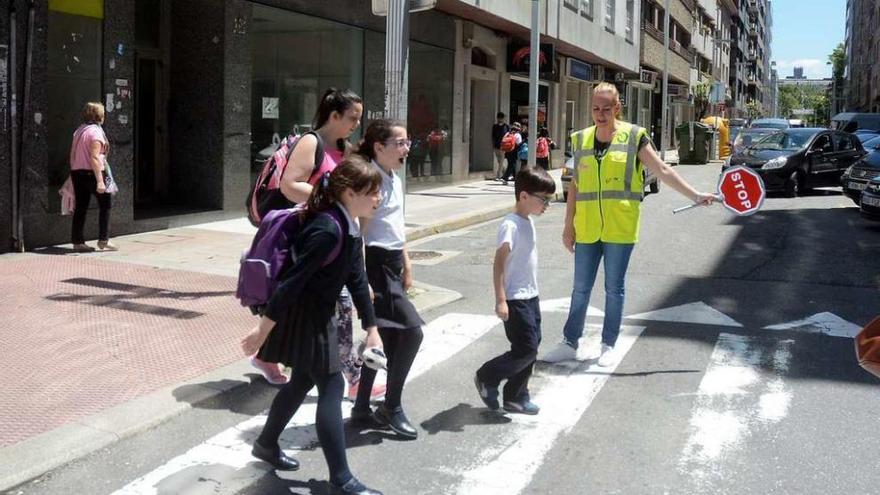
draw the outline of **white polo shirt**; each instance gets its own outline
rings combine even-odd
[[[391,250],[402,250],[405,245],[405,223],[403,206],[404,198],[402,182],[394,171],[386,172],[373,160],[372,165],[378,170],[382,178],[382,183],[380,187],[381,199],[378,207],[369,223],[366,231],[365,240],[366,245]]]

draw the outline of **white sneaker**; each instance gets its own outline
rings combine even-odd
[[[577,352],[575,348],[563,341],[558,343],[555,347],[546,353],[540,360],[549,363],[555,363],[563,361],[576,359]]]
[[[617,354],[614,350],[614,348],[605,344],[602,344],[601,353],[600,357],[598,359],[598,365],[601,367],[611,367],[617,364],[618,358]]]

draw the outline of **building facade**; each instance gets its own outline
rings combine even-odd
[[[372,15],[369,2],[289,0],[45,0],[33,1],[34,27],[28,30],[28,0],[0,0],[3,13],[15,5],[18,15],[14,26],[2,15],[0,33],[17,33],[17,51],[10,54],[9,39],[0,40],[0,115],[5,137],[11,136],[11,93],[15,93],[20,171],[18,213],[24,227],[23,242],[27,248],[69,242],[70,218],[61,216],[58,191],[67,176],[70,141],[85,101],[101,101],[107,108],[105,131],[111,143],[110,163],[121,190],[114,198],[110,232],[119,235],[242,216],[245,198],[264,159],[289,132],[308,130],[322,90],[331,86],[352,89],[364,98],[364,125],[384,115],[385,18]],[[492,167],[490,127],[498,110],[517,120],[526,118],[529,110],[527,68],[522,62],[529,38],[532,2],[503,0],[441,0],[435,9],[410,15],[408,130],[414,142],[406,170],[410,183],[450,181],[486,174]],[[569,132],[590,125],[590,95],[599,80],[617,83],[624,101],[624,118],[650,127],[657,73],[641,69],[641,2],[637,0],[548,0],[541,3],[542,61],[538,115],[556,142],[565,146]],[[12,166],[0,168],[0,237],[12,238]],[[687,84],[687,29],[677,37],[674,84]],[[10,163],[12,138],[0,141],[0,163]],[[27,32],[32,34],[31,64],[25,64]],[[97,234],[90,224],[87,238]]]
[[[877,31],[877,27],[880,22],[880,0],[847,0],[847,6],[845,39],[846,65],[844,77],[846,88],[844,93],[847,111],[870,112],[880,112],[880,68],[877,63],[880,58],[880,35]]]

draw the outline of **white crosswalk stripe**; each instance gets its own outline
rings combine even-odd
[[[256,462],[249,452],[266,419],[265,414],[260,414],[222,432],[117,491],[118,495],[141,495],[166,493],[159,489],[164,480],[172,479],[182,473],[211,470],[217,485],[213,493],[234,493],[250,484],[265,472],[265,464]],[[424,328],[424,341],[408,378],[413,379],[452,356],[501,322],[494,316],[449,313],[434,320]],[[280,443],[283,449],[301,450],[314,448],[317,444],[317,435],[314,428],[314,421],[317,405],[313,403],[305,403],[298,409],[281,438]],[[350,416],[351,403],[343,402],[343,417]]]

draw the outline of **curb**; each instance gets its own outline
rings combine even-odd
[[[412,242],[429,236],[460,229],[465,227],[495,219],[503,216],[512,211],[512,206],[510,204],[502,206],[496,206],[471,213],[457,216],[443,221],[406,230],[406,236],[407,242]]]
[[[0,475],[0,492],[19,486],[42,475],[118,442],[164,423],[206,401],[252,383],[251,375],[259,374],[246,358],[188,380],[167,386],[146,395],[112,407],[97,414],[80,419],[6,447],[0,449],[0,466],[4,467]],[[413,285],[419,291],[412,300],[419,312],[425,312],[461,299],[462,295],[455,291],[415,281]]]

